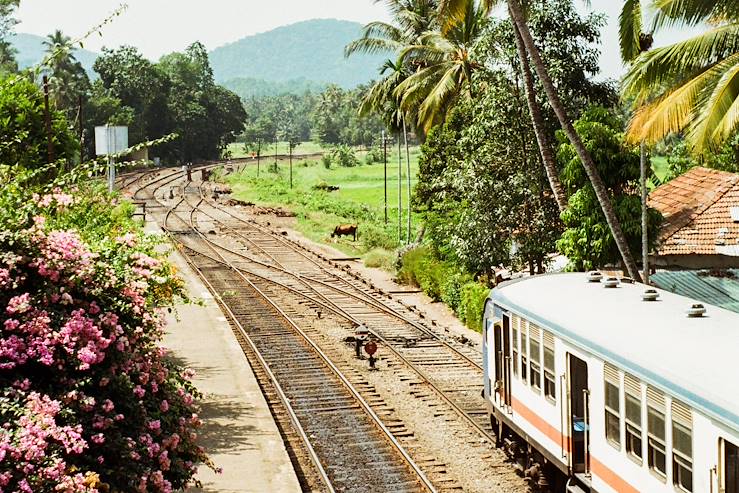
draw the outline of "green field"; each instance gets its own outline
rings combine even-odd
[[[382,163],[364,164],[365,153],[356,153],[363,165],[355,167],[333,167],[327,170],[319,159],[296,159],[293,164],[293,189],[289,188],[289,167],[283,161],[276,170],[269,170],[270,159],[263,160],[258,178],[256,166],[248,166],[240,173],[227,178],[233,189],[233,197],[267,206],[281,206],[296,213],[298,229],[309,238],[332,245],[351,255],[364,255],[370,253],[370,257],[388,257],[390,252],[407,240],[407,176],[405,158],[402,165],[402,201],[403,209],[402,228],[403,240],[398,241],[398,169],[397,152],[388,154],[387,206],[388,224],[384,219],[384,168]],[[359,236],[356,242],[345,237],[340,240],[331,239],[330,235],[334,227],[342,223],[357,223],[359,227]],[[419,149],[414,147],[411,151],[411,186],[415,185]],[[339,190],[330,192],[314,188],[320,184],[338,186]],[[414,216],[411,237],[415,238],[418,222]]]
[[[302,155],[311,154],[326,151],[319,143],[308,141],[301,143],[293,149],[293,155]],[[243,143],[232,143],[228,145],[227,151],[231,153],[232,158],[248,157],[252,155],[252,151],[246,151]],[[275,154],[275,143],[263,144],[261,152],[262,157],[266,158]],[[276,144],[276,154],[288,154],[288,146],[287,142],[278,141]]]

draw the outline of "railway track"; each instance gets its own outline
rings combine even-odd
[[[266,388],[266,374],[274,390],[280,396],[281,412],[288,415],[293,428],[302,439],[302,455],[312,460],[308,481],[310,490],[373,492],[378,491],[416,492],[437,490],[404,448],[350,381],[332,362],[304,330],[264,291],[248,280],[222,256],[208,256],[189,251],[190,262],[206,281],[238,329],[237,336],[252,364],[260,369],[258,376]],[[164,228],[180,243],[181,238],[199,234],[191,223],[189,232],[169,226],[173,218],[186,227],[188,221],[175,212],[176,206],[168,209],[164,217]],[[160,186],[166,186],[174,176],[161,178]],[[315,476],[320,476],[320,485]]]
[[[402,368],[400,378],[419,388],[411,393],[432,407],[443,404],[435,414],[491,443],[495,440],[481,397],[482,372],[479,352],[458,340],[423,318],[421,313],[351,273],[347,268],[232,212],[210,199],[210,191],[201,183],[181,186],[182,196],[168,202],[161,192],[184,176],[175,171],[161,173],[152,179],[144,179],[135,196],[157,204],[159,222],[168,230],[192,264],[211,285],[213,294],[236,293],[219,299],[237,327],[247,327],[236,334],[256,370],[255,355],[267,352],[264,361],[266,370],[286,359],[269,353],[270,348],[279,348],[291,361],[298,347],[282,347],[272,342],[246,342],[252,330],[261,333],[267,341],[267,334],[300,342],[302,352],[307,346],[324,347],[325,362],[337,361],[346,353],[346,347],[326,348],[327,340],[321,340],[321,318],[339,321],[338,325],[348,337],[359,324],[369,329],[373,337],[389,352],[388,359]],[[420,464],[430,480],[442,490],[460,490],[459,484],[446,473],[445,465],[423,452],[403,424],[382,401],[368,382],[345,363],[340,370],[352,376],[352,382],[382,416],[382,421],[393,423],[389,436],[397,436],[401,450],[408,450],[414,456],[424,457]],[[318,447],[311,453],[311,444],[291,436],[292,421],[305,422],[307,426],[318,426],[318,422],[299,418],[300,410],[294,410],[295,416],[277,404],[273,413],[282,429],[293,455],[303,457],[302,464],[312,455],[327,454],[306,469],[304,489],[315,490],[318,483],[327,484],[325,479],[315,481],[320,464],[335,464],[329,450]],[[294,380],[300,366],[283,366],[271,383],[260,377],[266,395],[283,382]],[[388,476],[398,483],[387,490],[384,485],[367,491],[406,491],[401,488],[424,483],[417,478],[414,482],[394,472]],[[403,470],[389,466],[392,454],[384,454],[378,463],[392,471]],[[287,336],[285,323],[303,332],[299,338]],[[244,304],[256,294],[261,298],[261,308]],[[277,320],[280,328],[268,326],[258,330],[259,324]],[[501,491],[527,491],[518,485]],[[334,466],[344,471],[353,461]],[[339,483],[355,492],[356,484]],[[509,480],[513,470],[500,471]],[[337,477],[352,477],[352,473],[342,473]],[[352,450],[355,445],[340,446]]]

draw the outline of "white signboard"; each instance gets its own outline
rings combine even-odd
[[[124,126],[95,126],[95,147],[97,155],[106,155],[118,153],[128,148],[128,127]]]

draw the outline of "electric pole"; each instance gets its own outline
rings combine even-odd
[[[384,129],[382,132],[383,155],[384,169],[384,219],[386,226],[388,222],[387,197],[387,140]]]

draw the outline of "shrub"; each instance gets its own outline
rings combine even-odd
[[[0,176],[7,185],[0,194],[0,305],[0,418],[5,425],[0,431],[0,471],[0,488],[6,491],[43,491],[98,492],[112,487],[117,491],[169,491],[186,487],[192,480],[198,462],[207,462],[207,457],[197,444],[195,431],[200,425],[193,400],[199,395],[190,382],[188,373],[167,358],[159,345],[163,336],[164,310],[185,294],[170,265],[156,257],[154,240],[142,234],[130,217],[130,206],[112,202],[96,188],[75,188],[70,192],[58,188],[34,194],[23,186],[23,178],[11,175],[9,168],[0,166]]]
[[[344,144],[341,144],[334,147],[335,148],[331,151],[332,161],[343,167],[353,167],[358,166],[360,162],[353,149],[349,146]]]
[[[452,310],[456,313],[458,312],[461,302],[461,298],[462,286],[468,282],[472,281],[472,276],[465,273],[451,272],[451,268],[449,274],[443,284],[441,297],[443,302]]]
[[[387,228],[380,224],[373,223],[368,221],[360,224],[358,230],[358,236],[365,250],[370,250],[378,248],[389,250],[394,249],[397,244],[397,241],[391,232]]]
[[[393,272],[394,268],[394,262],[395,256],[394,252],[381,248],[374,248],[364,255],[364,265],[368,267],[377,268],[390,272]]]
[[[461,297],[458,314],[460,319],[470,328],[479,332],[482,332],[482,316],[485,302],[490,291],[488,287],[476,281],[471,281],[463,285],[461,289]]]
[[[330,169],[333,163],[332,164],[332,159],[331,154],[324,154],[321,159],[321,162],[325,169]]]
[[[375,163],[383,162],[383,151],[377,148],[372,148],[368,150],[368,151],[365,157],[365,163],[368,165]]]

